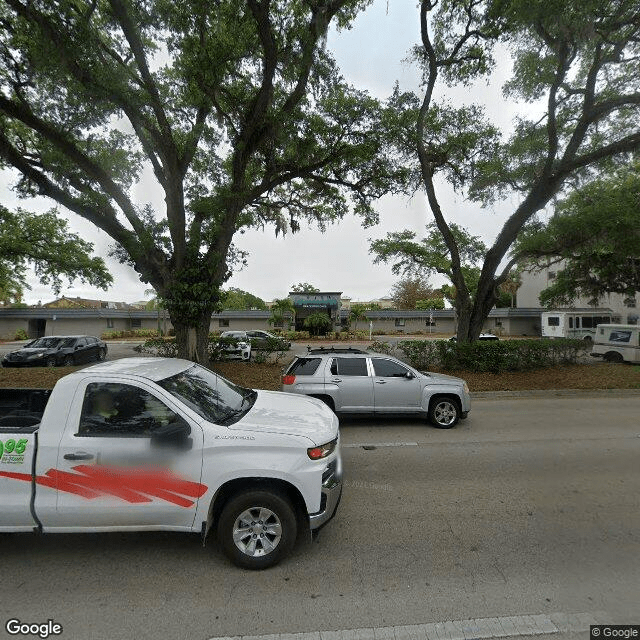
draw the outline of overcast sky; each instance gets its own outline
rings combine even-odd
[[[305,229],[294,235],[275,237],[274,230],[252,231],[236,236],[235,245],[249,252],[248,265],[243,271],[236,273],[226,285],[248,290],[266,300],[285,296],[294,282],[306,281],[326,291],[340,291],[356,300],[371,300],[388,294],[397,277],[392,274],[390,265],[372,265],[368,239],[383,237],[386,232],[408,228],[420,233],[431,219],[424,197],[418,193],[413,199],[385,197],[375,205],[380,215],[380,225],[365,229],[359,219],[349,216],[323,233],[313,229]],[[382,99],[388,98],[397,79],[403,89],[418,90],[419,70],[403,62],[411,46],[419,41],[419,20],[415,0],[390,0],[387,12],[387,0],[377,0],[357,19],[352,30],[329,34],[328,43],[348,81]],[[62,294],[130,302],[145,298],[144,291],[149,286],[141,282],[133,270],[108,257],[108,250],[112,242],[108,236],[74,214],[68,214],[71,229],[94,243],[96,254],[105,258],[114,277],[114,285],[106,292],[88,288],[79,283],[64,288]],[[466,203],[443,184],[440,191],[441,201],[447,217],[489,241],[496,236],[507,214],[513,210],[514,202],[502,202],[495,211],[483,210],[476,205]],[[507,132],[514,116],[520,107],[502,101],[500,87],[512,68],[506,54],[499,62],[490,86],[484,81],[472,88],[448,90],[446,95],[456,103],[472,101],[483,103],[494,121]],[[54,204],[43,199],[19,202],[9,187],[16,177],[6,172],[0,175],[0,199],[9,209],[18,206],[35,211],[45,211]],[[150,202],[162,211],[163,197],[149,171],[135,188],[134,195],[139,204]],[[31,278],[32,291],[26,292],[25,302],[49,301],[54,297],[52,291]]]

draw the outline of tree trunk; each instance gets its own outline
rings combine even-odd
[[[211,310],[207,314],[203,313],[199,318],[186,319],[182,320],[174,314],[170,313],[175,332],[177,351],[177,356],[180,358],[188,359],[206,366],[209,364],[208,347],[211,316]]]

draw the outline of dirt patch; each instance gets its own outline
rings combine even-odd
[[[640,389],[640,367],[623,364],[598,363],[586,365],[571,365],[526,372],[509,372],[501,374],[477,373],[462,371],[445,373],[463,378],[468,382],[471,391],[506,391],[560,389]],[[281,373],[285,364],[231,362],[214,364],[213,369],[237,384],[251,388],[274,390],[281,390]],[[78,367],[48,368],[0,369],[0,387],[43,388],[51,388],[59,378],[78,369]]]

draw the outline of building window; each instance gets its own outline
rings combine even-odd
[[[547,318],[548,324],[548,326],[552,326],[559,327],[560,325],[560,318],[557,316],[551,316]]]
[[[219,319],[218,322],[219,327],[229,327],[229,319]]]
[[[626,307],[631,308],[635,308],[636,306],[636,300],[635,296],[631,296],[624,299],[624,303]]]
[[[548,280],[552,280],[556,278],[556,272],[554,271],[549,271],[548,274]]]
[[[142,320],[139,318],[132,318],[131,321],[131,328],[134,329],[138,329],[142,328]]]
[[[398,327],[404,327],[405,325],[405,319],[403,318],[396,318],[395,321],[395,326]]]
[[[427,327],[428,326],[434,327],[436,326],[436,322],[435,320],[431,320],[428,318],[427,318],[425,323]]]
[[[495,327],[502,327],[503,325],[501,320],[497,319],[495,319]]]
[[[111,329],[114,327],[114,323],[113,318],[107,318],[106,320],[106,324],[107,328]]]

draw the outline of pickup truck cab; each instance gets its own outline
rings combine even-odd
[[[205,368],[185,360],[166,358],[130,358],[104,363],[77,371],[59,380],[52,391],[16,389],[0,392],[0,532],[95,532],[164,530],[200,533],[204,540],[212,527],[226,555],[238,566],[258,570],[275,564],[291,550],[300,531],[318,529],[334,516],[342,490],[338,419],[320,400],[288,394],[242,388]]]

